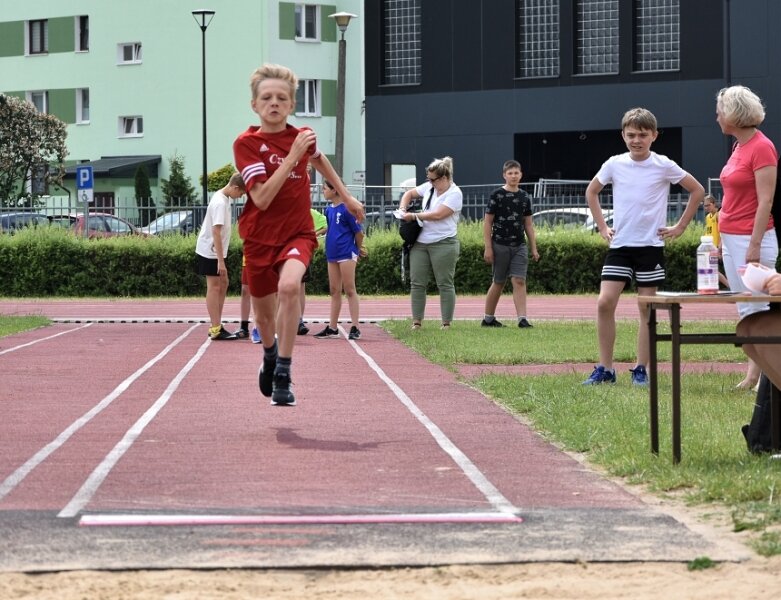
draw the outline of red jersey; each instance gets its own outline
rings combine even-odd
[[[250,198],[246,203],[239,220],[239,233],[244,242],[244,252],[249,262],[255,252],[258,247],[282,247],[291,239],[314,236],[311,213],[310,182],[307,170],[308,159],[320,156],[320,151],[314,147],[296,165],[274,199],[265,211],[261,211]],[[288,124],[284,131],[276,133],[266,133],[258,126],[251,126],[236,139],[233,146],[235,164],[242,176],[248,191],[258,182],[265,184],[285,158],[300,130]]]
[[[774,145],[761,131],[757,132],[745,145],[736,144],[732,154],[723,168],[720,177],[724,193],[719,218],[719,233],[746,235],[752,234],[758,203],[755,178],[755,171],[761,168],[778,164],[778,156]],[[771,215],[766,229],[771,229],[775,226]]]

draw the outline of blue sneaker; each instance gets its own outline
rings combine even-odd
[[[583,382],[583,385],[596,385],[604,383],[609,383],[614,384],[616,380],[615,370],[607,370],[603,365],[597,365],[594,369],[589,378]]]
[[[258,344],[262,343],[262,341],[260,333],[257,327],[253,327],[250,334],[250,337],[253,344]]]
[[[649,381],[647,372],[646,367],[642,365],[637,365],[634,369],[630,369],[631,376],[633,385],[642,386],[647,386]]]

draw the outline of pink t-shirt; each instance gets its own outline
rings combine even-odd
[[[778,155],[772,142],[759,130],[746,144],[736,144],[732,154],[720,173],[720,179],[724,193],[721,210],[719,214],[719,233],[749,235],[753,232],[754,221],[758,206],[755,178],[755,171],[761,168],[778,165]],[[771,215],[766,229],[773,229],[774,223]]]

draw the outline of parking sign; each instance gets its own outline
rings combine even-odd
[[[86,204],[93,203],[93,191],[94,186],[93,181],[93,168],[90,166],[81,166],[76,168],[77,192],[78,199]]]

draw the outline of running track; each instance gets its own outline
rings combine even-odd
[[[687,560],[705,554],[715,559],[741,557],[585,468],[445,370],[425,362],[373,324],[365,324],[361,341],[298,339],[293,374],[299,407],[271,407],[256,389],[259,348],[246,341],[215,343],[205,340],[202,303],[193,301],[19,302],[1,301],[0,312],[18,314],[40,313],[59,320],[52,326],[0,339],[1,396],[0,455],[0,570],[42,570],[75,568],[349,566],[442,564],[542,560]],[[367,321],[406,314],[403,298],[381,307],[367,300],[362,303]],[[325,315],[327,302],[312,299],[306,314],[311,321]],[[458,302],[464,319],[466,306],[481,307],[482,299]],[[567,309],[582,317],[589,300]],[[539,302],[550,311],[545,318],[554,318],[550,297]],[[229,302],[226,317],[238,306]]]

